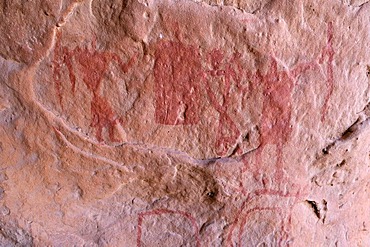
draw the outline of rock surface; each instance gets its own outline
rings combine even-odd
[[[0,0],[0,246],[278,246],[370,246],[370,240],[370,48],[370,3],[364,0],[330,1],[290,1],[244,0],[240,1],[140,0],[54,0],[12,1]]]

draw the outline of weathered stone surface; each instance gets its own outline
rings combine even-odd
[[[369,84],[370,80],[370,4],[366,1],[174,1],[106,0],[10,1],[2,0],[0,6],[0,246],[315,246],[370,246],[369,224],[370,132]]]

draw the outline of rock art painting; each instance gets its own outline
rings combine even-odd
[[[369,246],[370,129],[369,26],[370,3],[363,1],[292,1],[171,1],[72,0],[0,2],[0,210],[0,246],[85,246],[162,247],[185,246],[191,247],[290,246]]]
[[[62,33],[58,32],[56,38],[56,42],[53,63],[53,78],[57,94],[61,108],[63,109],[62,97],[63,97],[61,90],[62,83],[61,76],[63,66],[65,66],[67,71],[72,90],[72,95],[76,90],[76,77],[74,69],[79,70],[82,75],[82,80],[92,95],[91,104],[91,113],[92,117],[91,126],[96,129],[96,137],[99,142],[103,141],[102,133],[103,128],[107,129],[110,140],[114,142],[117,141],[114,136],[114,127],[121,124],[122,120],[115,114],[106,99],[103,98],[99,93],[100,85],[104,76],[108,69],[110,62],[116,62],[123,72],[127,72],[134,62],[134,57],[125,64],[115,53],[97,51],[95,42],[93,41],[92,49],[96,50],[91,51],[86,48],[77,47],[72,50],[62,46],[60,43]]]
[[[156,96],[155,102],[156,106],[155,117],[156,122],[160,124],[176,125],[183,124],[197,124],[200,119],[200,115],[199,108],[201,103],[200,84],[200,78],[202,77],[201,64],[201,58],[195,48],[191,46],[187,47],[179,42],[167,41],[158,43],[155,53],[156,58],[154,67],[154,71]]]
[[[268,69],[265,74],[259,70],[253,73],[244,67],[239,54],[235,53],[229,58],[225,58],[223,51],[215,49],[202,56],[198,55],[202,52],[193,46],[186,46],[180,42],[168,41],[160,41],[155,53],[156,59],[154,70],[156,87],[156,108],[155,117],[157,123],[170,125],[189,124],[197,124],[200,120],[200,112],[201,106],[208,99],[210,105],[216,110],[219,115],[215,146],[218,155],[225,156],[230,148],[235,144],[241,133],[227,111],[231,99],[236,96],[230,90],[238,91],[241,95],[256,93],[259,89],[263,96],[263,106],[260,123],[261,133],[261,145],[258,156],[260,156],[264,146],[271,143],[277,146],[277,166],[282,163],[282,149],[290,135],[291,127],[291,122],[292,93],[296,79],[307,70],[320,70],[320,64],[325,63],[324,68],[326,72],[326,85],[329,90],[325,94],[321,112],[321,121],[325,119],[330,98],[334,88],[333,67],[333,61],[334,51],[332,46],[333,32],[332,22],[328,22],[327,27],[327,44],[323,49],[318,59],[309,62],[296,65],[293,69],[279,71],[275,56],[268,55]],[[221,85],[219,92],[222,98],[218,100],[212,88],[212,83],[217,83]]]
[[[334,53],[332,49],[331,44],[333,37],[332,23],[328,23],[328,35],[327,46],[322,53],[320,58],[316,61],[307,63],[299,64],[290,71],[279,71],[276,59],[271,57],[268,72],[264,75],[259,71],[253,76],[255,84],[262,84],[262,91],[264,96],[261,123],[261,140],[260,145],[256,152],[255,171],[256,175],[260,174],[257,167],[263,164],[262,157],[262,153],[267,145],[275,145],[276,151],[275,157],[276,157],[274,177],[274,181],[280,181],[284,178],[283,169],[283,149],[285,145],[289,140],[293,127],[291,121],[292,97],[292,93],[296,79],[300,75],[307,70],[311,70],[320,69],[318,64],[323,61],[325,55],[328,55],[327,65],[326,84],[329,92],[325,92],[325,98],[321,113],[321,120],[323,121],[327,112],[328,102],[333,91],[334,86],[332,62]],[[330,49],[330,54],[327,54],[327,49]]]

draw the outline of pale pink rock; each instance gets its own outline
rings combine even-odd
[[[293,2],[271,1],[147,1],[96,0],[38,1],[3,1],[0,5],[0,133],[0,246],[323,246],[370,246],[369,222],[370,134],[369,85],[370,81],[369,26],[370,4],[365,1],[300,1]]]

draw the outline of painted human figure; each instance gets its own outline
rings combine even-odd
[[[241,63],[241,57],[239,53],[234,53],[229,60],[225,60],[225,55],[219,50],[215,49],[208,54],[208,62],[210,65],[211,69],[205,71],[204,75],[205,81],[204,85],[211,104],[219,114],[218,129],[217,129],[215,146],[217,154],[221,156],[227,155],[231,148],[236,148],[237,140],[241,133],[237,126],[227,111],[231,104],[231,100],[235,97],[237,97],[235,93],[239,94],[248,93],[245,87],[241,86],[244,74]],[[213,83],[219,83],[219,91],[222,98],[222,102],[218,101],[215,93],[212,88]]]
[[[292,91],[296,83],[297,77],[308,70],[320,70],[319,66],[327,56],[326,75],[326,83],[329,91],[326,93],[321,113],[321,120],[324,121],[327,110],[328,101],[333,91],[333,61],[334,51],[332,47],[333,32],[332,29],[332,23],[328,23],[327,44],[320,55],[318,60],[314,60],[309,62],[299,64],[289,70],[283,68],[279,70],[277,60],[272,56],[269,57],[268,71],[264,74],[259,70],[253,75],[248,75],[253,82],[253,85],[260,85],[263,96],[263,105],[260,123],[260,145],[256,152],[256,159],[253,165],[249,166],[253,171],[255,177],[262,175],[259,167],[264,167],[263,156],[263,152],[268,145],[274,145],[275,149],[275,155],[276,159],[274,167],[274,173],[272,177],[276,183],[282,182],[284,179],[283,149],[285,145],[289,140],[292,131],[292,127],[290,122],[292,109]],[[248,164],[245,158],[244,162]]]
[[[197,124],[200,120],[200,107],[201,103],[199,81],[201,77],[201,61],[199,53],[193,46],[186,45],[178,41],[168,41],[162,40],[156,44],[154,71],[156,104],[155,113],[155,119],[157,123],[167,125],[186,125]]]
[[[99,89],[111,62],[114,60],[125,74],[135,61],[134,56],[126,64],[115,53],[97,51],[95,41],[92,42],[93,49],[91,52],[87,47],[83,48],[77,47],[71,51],[67,47],[63,47],[60,43],[61,37],[61,33],[58,33],[56,47],[54,53],[54,59],[53,63],[54,67],[54,81],[61,106],[63,109],[61,90],[61,81],[62,65],[65,64],[67,68],[70,82],[72,86],[73,94],[76,90],[76,78],[74,68],[77,69],[82,75],[82,80],[92,94],[91,107],[91,112],[92,116],[91,127],[96,128],[96,137],[99,142],[103,142],[103,128],[107,129],[110,141],[117,142],[118,140],[114,136],[114,128],[122,123],[122,119],[117,116],[107,100],[99,94]],[[74,67],[73,64],[77,65]]]
[[[276,160],[275,164],[276,168],[275,177],[278,181],[282,179],[283,157],[283,148],[285,144],[290,136],[292,129],[290,125],[291,115],[291,102],[292,98],[291,94],[294,84],[293,80],[284,69],[279,72],[277,62],[275,58],[271,57],[269,63],[269,68],[266,74],[262,74],[258,69],[257,74],[258,81],[262,88],[263,100],[262,116],[260,126],[260,146],[256,152],[256,166],[263,166],[262,154],[268,144],[273,144],[276,148]]]

